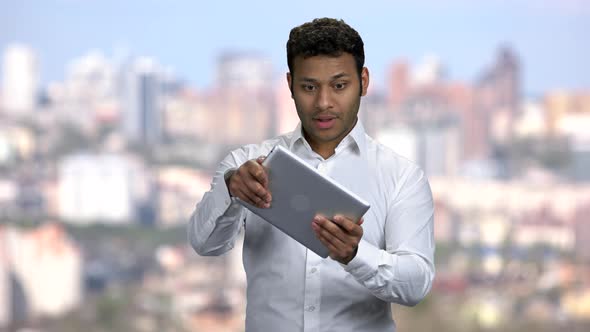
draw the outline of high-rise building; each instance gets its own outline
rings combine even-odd
[[[409,91],[410,77],[410,72],[408,64],[405,60],[398,60],[392,64],[390,71],[388,98],[389,96],[389,103],[393,109],[397,109],[408,95]]]
[[[98,52],[91,52],[86,55],[72,61],[68,64],[65,82],[61,85],[62,95],[55,93],[57,85],[51,85],[48,89],[50,97],[60,118],[80,128],[87,133],[95,130],[95,126],[105,122],[118,120],[118,77],[114,66],[111,61]]]
[[[162,134],[162,122],[165,93],[162,71],[152,58],[139,58],[133,64],[123,72],[123,105],[122,109],[124,122],[124,131],[128,139],[133,142],[148,145],[152,145],[157,143],[161,140]]]
[[[272,66],[270,60],[263,56],[257,54],[243,53],[229,53],[221,56],[218,62],[216,89],[213,103],[217,122],[213,125],[219,129],[212,139],[220,143],[231,145],[237,145],[258,142],[275,135],[277,126],[275,106],[274,78]]]
[[[273,71],[272,62],[267,58],[261,55],[253,53],[237,52],[223,54],[218,58],[216,83],[219,88],[226,91],[231,90],[257,90],[268,89],[272,87],[273,75]]]
[[[38,65],[36,56],[32,49],[24,45],[15,44],[7,47],[4,52],[2,66],[2,108],[5,113],[16,115],[24,115],[33,111],[37,104],[39,77]]]
[[[517,113],[521,99],[521,86],[520,61],[517,55],[511,48],[505,46],[500,48],[497,57],[496,62],[492,70],[493,82],[496,93],[496,100],[497,106],[508,109],[513,118],[516,113]]]
[[[474,116],[471,123],[475,131],[484,133],[486,137],[486,141],[479,152],[479,158],[484,158],[489,157],[493,150],[492,146],[496,143],[503,144],[507,142],[511,138],[513,126],[519,110],[521,98],[520,62],[514,51],[508,47],[500,47],[495,61],[491,67],[483,72],[476,85]]]

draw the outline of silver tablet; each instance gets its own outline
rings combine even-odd
[[[329,218],[337,214],[343,215],[358,221],[370,207],[368,203],[332,179],[321,174],[307,163],[284,147],[277,145],[269,153],[262,164],[268,169],[269,183],[269,189],[273,197],[270,208],[266,209],[254,206],[238,199],[238,202],[300,243],[320,256],[324,258],[328,256],[328,250],[317,238],[311,226],[315,214],[321,214]]]

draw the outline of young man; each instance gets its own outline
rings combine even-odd
[[[390,306],[391,302],[414,306],[429,292],[434,275],[433,206],[432,195],[424,172],[415,165],[367,136],[357,117],[361,97],[366,94],[369,83],[369,72],[364,66],[363,41],[357,32],[341,20],[323,18],[292,28],[287,44],[288,72],[287,79],[300,121],[295,131],[255,145],[248,145],[231,152],[221,163],[213,179],[211,190],[206,193],[191,217],[188,237],[195,250],[202,255],[219,255],[231,250],[243,224],[245,231],[243,262],[247,277],[247,298],[246,331],[395,331]],[[371,207],[362,220],[350,220],[342,216],[317,216],[310,222],[319,239],[330,250],[330,257],[324,260],[231,199],[236,197],[261,207],[269,207],[272,202],[272,193],[267,190],[268,179],[260,156],[265,155],[277,144],[286,147],[322,173],[331,177],[370,203]]]

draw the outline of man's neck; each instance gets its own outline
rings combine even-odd
[[[354,128],[357,124],[359,118],[357,118],[351,129],[347,132],[337,141],[328,142],[324,142],[324,143],[311,140],[309,136],[302,127],[303,136],[309,144],[312,150],[321,156],[325,159],[327,159],[332,156],[335,152],[336,148],[345,137],[350,134],[350,133]]]
[[[321,156],[325,159],[327,159],[332,156],[335,152],[335,149],[339,143],[339,142],[335,144],[337,145],[331,144],[311,144],[310,142],[310,146],[314,152],[315,152]]]

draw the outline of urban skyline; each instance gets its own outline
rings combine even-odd
[[[39,54],[42,84],[62,80],[67,62],[92,50],[102,50],[107,56],[138,55],[151,56],[170,66],[190,84],[200,88],[208,87],[214,79],[215,59],[228,50],[241,50],[260,53],[272,60],[277,78],[281,80],[286,68],[284,44],[290,28],[315,17],[324,16],[341,17],[358,29],[365,38],[367,65],[373,74],[373,90],[386,84],[384,74],[394,58],[404,58],[417,63],[425,56],[436,55],[445,66],[450,80],[474,81],[480,73],[481,68],[493,60],[490,56],[496,48],[506,45],[514,49],[526,65],[523,69],[523,93],[532,97],[553,89],[578,90],[590,87],[590,78],[580,73],[590,72],[590,47],[586,42],[586,31],[590,30],[590,6],[582,1],[487,1],[474,4],[467,1],[453,0],[442,4],[432,1],[396,2],[369,1],[359,8],[355,6],[340,6],[331,0],[315,4],[305,1],[286,12],[276,3],[261,1],[245,4],[238,2],[229,7],[211,3],[200,4],[177,1],[172,4],[155,1],[122,3],[54,0],[32,4],[31,2],[11,3],[0,14],[0,49],[5,49],[10,43],[28,44]]]

